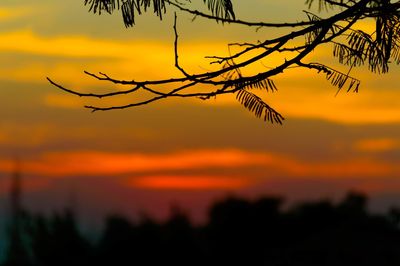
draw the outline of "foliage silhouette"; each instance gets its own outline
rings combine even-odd
[[[224,56],[208,56],[212,64],[220,66],[216,69],[199,73],[190,73],[182,67],[179,61],[178,44],[177,17],[175,13],[174,31],[175,35],[174,49],[175,55],[175,67],[180,71],[181,76],[157,80],[140,81],[136,79],[124,80],[113,78],[104,73],[95,74],[84,71],[88,75],[98,80],[126,86],[130,89],[105,93],[85,93],[69,89],[48,78],[50,83],[67,92],[83,97],[105,98],[120,95],[133,94],[144,91],[150,94],[149,98],[118,106],[84,106],[94,111],[102,111],[126,108],[149,104],[167,98],[198,98],[204,100],[224,94],[235,94],[238,101],[257,116],[271,122],[281,124],[284,119],[282,115],[264,101],[253,89],[257,88],[267,92],[277,90],[272,78],[290,68],[309,69],[325,74],[327,80],[340,91],[343,87],[349,92],[358,92],[361,81],[350,75],[353,68],[366,65],[372,73],[387,73],[391,62],[400,64],[400,1],[380,0],[306,0],[306,4],[310,10],[316,3],[320,10],[327,10],[329,15],[323,18],[306,10],[304,21],[282,23],[245,21],[238,18],[231,0],[202,0],[208,10],[193,9],[196,3],[186,0],[84,0],[91,12],[99,14],[121,12],[125,26],[130,27],[134,25],[136,17],[151,10],[162,20],[166,12],[180,12],[215,21],[224,25],[237,24],[260,29],[282,28],[282,34],[277,37],[261,40],[255,43],[246,42],[229,44],[239,49],[235,53]],[[308,62],[307,58],[317,47],[331,45],[334,57],[348,69],[344,71],[340,71],[320,62]],[[243,74],[243,72],[276,54],[282,59],[272,67],[264,67],[260,72]],[[374,21],[376,28],[372,33],[358,27],[358,22]],[[204,92],[204,85],[209,88]]]
[[[17,220],[13,219],[13,223],[8,226],[7,230],[9,241],[9,245],[5,262],[4,261],[4,266],[25,266],[30,265],[30,259],[29,248],[28,250],[26,235],[24,229],[27,225],[27,221],[29,221],[27,212],[23,211],[24,210],[19,210],[18,216]]]
[[[78,230],[74,215],[70,210],[66,210],[60,214],[56,214],[52,217],[48,219],[42,216],[33,217],[32,221],[28,229],[28,233],[31,237],[31,241],[33,261],[33,265],[58,265],[62,266],[73,265],[90,265],[91,255],[91,250],[89,242],[85,239],[83,237]]]
[[[337,204],[324,200],[299,204],[289,209],[282,209],[282,198],[263,198],[253,201],[231,197],[215,203],[210,209],[208,223],[201,226],[193,226],[183,211],[174,211],[169,221],[158,223],[148,218],[132,222],[121,216],[110,216],[107,220],[102,235],[97,243],[89,243],[77,229],[77,225],[72,212],[67,211],[52,217],[36,216],[26,216],[25,238],[29,239],[30,261],[26,264],[4,264],[9,266],[20,265],[194,265],[328,265],[392,266],[400,264],[400,230],[397,222],[392,219],[393,211],[385,215],[369,214],[366,208],[366,197],[361,194],[351,193]]]

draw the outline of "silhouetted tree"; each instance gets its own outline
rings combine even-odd
[[[389,211],[388,217],[389,215],[389,220],[398,227],[399,227],[400,223],[400,208],[392,207]]]
[[[6,258],[4,266],[28,266],[32,265],[32,260],[29,248],[29,240],[27,237],[25,230],[29,224],[30,219],[28,213],[21,209],[17,220],[13,219],[12,222],[8,227],[8,246],[6,254]]]
[[[281,209],[281,200],[277,198],[264,198],[253,201],[231,197],[216,203],[210,209],[208,223],[202,226],[193,226],[184,212],[175,210],[167,221],[160,223],[148,217],[134,223],[121,216],[110,216],[105,223],[105,228],[99,240],[95,245],[91,245],[78,231],[73,213],[66,212],[49,217],[26,215],[29,226],[24,229],[23,234],[27,240],[26,251],[30,254],[28,263],[8,263],[7,266],[26,265],[44,266],[51,265],[133,265],[137,266],[158,265],[208,265],[212,266],[229,265],[256,265],[340,266],[391,266],[400,264],[400,230],[390,214],[370,214],[366,207],[367,199],[364,195],[352,192],[337,204],[327,200],[302,203],[287,209]]]
[[[62,266],[79,265],[90,265],[92,258],[92,248],[89,242],[82,236],[77,227],[77,224],[73,212],[69,210],[65,210],[64,212],[54,214],[50,219],[40,215],[32,218],[29,229],[26,233],[30,239],[32,255],[35,265],[41,265],[45,266],[56,265]]]
[[[29,222],[29,216],[22,206],[22,184],[19,161],[17,161],[15,170],[11,177],[10,195],[10,222],[8,226],[9,246],[7,251],[5,265],[8,266],[25,266],[30,265],[31,261],[30,255],[27,246],[27,242],[26,235],[24,234],[26,227]]]
[[[170,261],[171,265],[179,266],[192,265],[204,265],[204,263],[200,263],[200,261],[193,261],[193,258],[201,258],[201,247],[196,242],[196,238],[198,236],[186,214],[180,208],[174,207],[172,210],[170,219],[168,220],[163,229],[165,233],[163,241],[165,242],[164,244],[166,255],[166,259]]]
[[[102,236],[98,245],[96,256],[96,265],[129,265],[131,261],[140,260],[140,254],[137,248],[139,244],[137,237],[137,232],[134,227],[129,221],[122,217],[118,216],[111,216],[107,219],[104,232]]]
[[[269,105],[255,93],[255,88],[270,92],[278,90],[272,77],[280,75],[288,68],[308,69],[323,74],[330,83],[338,88],[338,92],[344,88],[349,92],[358,92],[360,81],[350,74],[353,68],[365,65],[374,73],[387,73],[391,62],[400,64],[400,22],[399,17],[400,1],[380,0],[306,0],[306,5],[310,8],[317,2],[318,8],[329,11],[327,17],[322,17],[309,11],[304,11],[305,17],[303,21],[281,23],[244,21],[237,16],[231,0],[206,0],[200,1],[178,0],[85,0],[85,5],[89,6],[89,10],[95,13],[108,13],[121,12],[126,27],[134,26],[136,16],[152,10],[161,20],[167,11],[182,12],[224,24],[237,24],[260,29],[282,29],[281,35],[253,42],[246,42],[230,44],[238,49],[233,54],[207,57],[217,68],[199,73],[190,73],[180,64],[178,46],[177,15],[173,27],[175,35],[174,49],[175,53],[175,67],[181,72],[180,76],[157,80],[141,81],[136,79],[124,80],[113,78],[104,73],[95,74],[84,72],[90,76],[99,80],[121,85],[128,86],[127,90],[104,93],[85,93],[69,89],[48,79],[52,84],[65,91],[80,96],[102,98],[138,93],[145,90],[150,96],[146,99],[119,106],[85,106],[93,111],[121,109],[148,104],[162,99],[175,97],[188,98],[194,97],[206,100],[222,94],[235,94],[238,101],[257,116],[272,122],[282,123],[283,116]],[[321,62],[311,63],[306,57],[322,45],[330,45],[336,59],[348,69],[343,71],[335,69]],[[281,58],[275,65],[258,70],[260,72],[248,71],[255,65],[259,65],[260,61],[276,55]],[[357,26],[358,22],[371,21],[375,22],[375,29],[370,32]],[[195,2],[203,2],[209,11],[199,9]],[[247,5],[252,5],[250,0]]]

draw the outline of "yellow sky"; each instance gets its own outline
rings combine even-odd
[[[155,79],[180,75],[173,65],[173,46],[172,39],[161,42],[147,37],[141,39],[136,36],[132,39],[97,36],[91,33],[85,34],[81,33],[73,34],[56,31],[52,34],[44,35],[30,27],[30,14],[35,14],[35,7],[18,6],[1,8],[0,18],[6,22],[21,20],[27,21],[25,26],[6,28],[0,32],[0,54],[12,54],[4,60],[0,67],[4,79],[20,82],[37,82],[45,84],[45,77],[49,76],[77,90],[86,91],[89,85],[93,88],[106,86],[82,75],[83,70],[89,70],[93,72],[101,71],[122,79]],[[324,78],[311,71],[289,71],[276,79],[280,92],[275,95],[265,95],[265,99],[284,114],[290,117],[324,119],[331,121],[349,123],[377,123],[398,122],[400,118],[400,103],[396,100],[398,77],[395,72],[380,78],[361,68],[352,72],[363,81],[361,92],[357,96],[344,93],[335,98],[335,88],[323,81]],[[202,57],[209,55],[227,53],[226,43],[214,39],[212,33],[192,42],[190,35],[187,41],[182,37],[180,48],[181,62],[189,71],[198,72],[215,68]],[[67,95],[60,94],[57,90],[38,94],[45,103],[53,107],[59,106],[61,108],[82,106],[85,102],[80,99],[73,99]],[[323,59],[330,56],[331,51],[325,48],[317,51],[309,60]],[[221,97],[221,100],[213,101],[212,104],[227,104],[238,105],[233,97]],[[264,66],[261,62],[253,67],[254,71],[262,70]],[[13,55],[24,62],[13,65]],[[157,27],[149,27],[149,31],[157,31]],[[344,67],[335,65],[342,71],[347,71]],[[364,23],[362,28],[370,27]],[[101,24],[92,26],[101,28]],[[55,23],[54,30],[59,27]],[[220,29],[221,25],[213,26]],[[126,35],[131,35],[127,29]],[[110,90],[116,89],[110,85]],[[373,81],[379,79],[379,83]],[[238,31],[237,36],[242,34]]]
[[[92,100],[69,95],[46,82],[46,76],[74,90],[97,92],[121,90],[123,87],[97,81],[83,74],[84,70],[105,72],[116,78],[143,80],[165,78],[181,74],[174,67],[172,19],[169,14],[163,23],[152,16],[144,16],[133,29],[125,29],[119,16],[96,16],[88,13],[81,1],[44,0],[39,2],[31,0],[24,2],[6,0],[0,4],[0,172],[0,184],[11,171],[14,157],[21,157],[27,175],[35,176],[37,182],[30,180],[29,187],[36,191],[44,190],[70,179],[105,176],[120,186],[138,189],[163,188],[193,189],[196,185],[202,190],[256,188],[278,179],[304,180],[308,178],[333,182],[342,190],[351,186],[340,187],[345,180],[355,180],[352,186],[384,193],[391,186],[387,184],[400,176],[400,90],[399,67],[393,67],[390,74],[378,76],[363,69],[355,69],[352,73],[363,81],[359,94],[341,92],[335,97],[336,91],[323,76],[312,71],[291,69],[274,79],[279,91],[272,94],[263,92],[258,94],[287,118],[283,126],[270,125],[257,119],[237,102],[234,96],[223,96],[206,102],[196,99],[175,99],[139,108],[114,112],[92,114],[81,106],[88,104],[108,105],[128,103],[143,95],[134,95],[110,100]],[[178,25],[180,40],[179,47],[181,62],[190,72],[199,72],[215,68],[203,56],[228,54],[227,42],[263,39],[268,32],[242,27],[215,24],[179,14]],[[254,1],[255,9],[240,1],[237,14],[240,17],[260,16],[252,20],[273,19],[294,21],[303,17],[303,1],[284,0],[279,2]],[[331,51],[326,47],[315,51],[309,60],[327,62],[345,72],[346,68],[337,64],[331,57]],[[276,57],[272,60],[257,63],[248,71],[257,72],[285,59]],[[364,29],[370,24],[359,24]]]

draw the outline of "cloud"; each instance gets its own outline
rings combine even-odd
[[[131,178],[125,183],[131,187],[145,189],[157,189],[188,190],[196,190],[233,189],[237,189],[242,188],[247,186],[252,182],[247,178],[236,178],[220,176],[163,176],[151,176],[137,177]]]
[[[0,144],[7,144],[9,140],[9,139],[8,135],[4,132],[0,132]]]
[[[226,168],[234,168],[244,166],[262,164],[273,160],[268,154],[260,154],[237,150],[198,150],[194,151],[178,152],[163,154],[121,153],[115,153],[82,151],[59,153],[47,153],[37,159],[27,160],[22,164],[25,172],[41,175],[51,176],[92,175],[114,175],[138,172],[147,172],[163,170],[174,170],[195,169],[219,167]],[[2,161],[0,167],[3,171],[12,169],[10,162]]]
[[[194,150],[155,154],[137,153],[119,153],[88,151],[49,153],[44,154],[36,159],[26,159],[23,163],[23,171],[30,174],[53,177],[80,176],[115,176],[136,173],[147,173],[175,171],[193,171],[201,170],[211,173],[217,169],[229,169],[236,172],[235,176],[247,173],[249,168],[253,169],[249,177],[266,178],[292,177],[296,178],[317,177],[329,179],[378,177],[385,176],[397,176],[400,172],[400,166],[396,163],[391,163],[365,158],[352,158],[333,161],[307,161],[278,154],[257,152],[235,149],[215,149],[213,150]],[[4,172],[12,171],[12,162],[3,159],[0,163],[0,170]],[[244,171],[240,169],[248,169]]]
[[[30,30],[16,30],[18,31],[4,32],[0,34],[0,52],[13,52],[49,56],[80,58],[89,58],[122,59],[130,61],[131,67],[136,67],[141,65],[147,61],[157,64],[168,63],[169,66],[173,58],[173,48],[172,43],[164,42],[160,42],[143,39],[131,39],[125,40],[103,39],[81,35],[73,36],[74,35],[45,37],[37,34]],[[184,55],[185,60],[196,62],[200,58],[204,58],[204,54],[210,53],[218,47],[226,51],[226,45],[222,43],[199,42],[181,43],[182,52]]]
[[[400,149],[400,140],[396,139],[386,138],[379,138],[375,139],[363,139],[359,140],[354,143],[354,148],[359,151],[366,152],[382,152]]]
[[[142,39],[115,39],[99,38],[81,35],[42,36],[30,30],[21,29],[19,30],[0,33],[0,53],[6,53],[15,54],[15,58],[25,56],[19,65],[13,64],[12,58],[0,65],[0,69],[3,74],[1,78],[8,80],[45,82],[45,77],[49,76],[67,86],[73,85],[75,90],[86,89],[88,85],[100,85],[96,79],[83,75],[83,69],[95,72],[101,71],[119,79],[151,79],[166,78],[180,74],[173,64],[174,58],[173,43]],[[198,63],[203,62],[210,70],[218,66],[210,66],[207,60],[204,60],[204,55],[216,53],[219,49],[226,53],[226,47],[225,43],[209,42],[198,42],[184,42],[180,46],[181,63],[185,65],[189,71],[197,71],[204,70]],[[110,86],[110,90],[116,88],[112,84],[100,83]]]
[[[173,64],[174,57],[172,43],[166,42],[159,42],[142,39],[115,40],[80,35],[52,36],[45,37],[28,30],[0,33],[0,52],[6,52],[37,56],[22,60],[23,64],[15,65],[9,62],[0,64],[0,70],[3,74],[2,79],[33,81],[45,82],[45,77],[49,76],[69,88],[76,90],[97,92],[99,86],[106,87],[111,91],[123,89],[112,84],[100,83],[94,79],[81,74],[84,69],[105,72],[118,79],[153,79],[164,78],[179,75]],[[400,122],[400,106],[397,100],[398,92],[393,89],[397,78],[389,75],[385,78],[379,77],[379,87],[384,89],[376,90],[377,83],[371,78],[373,74],[361,69],[356,76],[364,81],[362,90],[358,95],[342,93],[337,97],[333,97],[336,91],[323,76],[311,71],[288,70],[283,76],[274,78],[279,89],[278,93],[262,95],[269,104],[274,107],[286,117],[315,118],[342,123],[357,124],[382,123],[395,123]],[[226,54],[226,46],[221,42],[183,42],[179,46],[181,62],[190,72],[204,71],[204,66],[208,70],[217,66],[211,65],[202,56],[216,54]],[[87,104],[91,105],[92,100],[58,96],[54,94],[43,97],[45,104],[52,107],[73,108]],[[233,97],[221,97],[209,103],[220,105],[239,104]],[[265,68],[261,63],[251,67],[250,72],[257,73]],[[97,105],[109,105],[113,103],[108,100]],[[325,48],[318,57],[322,57],[328,53]],[[271,63],[275,64],[278,59],[274,58]],[[57,60],[44,60],[48,58],[57,58]]]
[[[0,7],[0,21],[2,22],[19,19],[33,12],[31,8],[23,7]]]
[[[85,102],[80,98],[75,97],[71,95],[59,94],[52,93],[44,96],[44,104],[50,107],[64,108],[71,109],[83,108],[85,106]]]
[[[378,91],[377,84],[370,80],[361,78],[364,81],[362,89],[359,93],[347,93],[344,91],[340,92],[336,98],[335,95],[337,88],[331,86],[321,75],[314,73],[293,72],[292,74],[287,76],[283,75],[282,80],[278,80],[277,84],[280,89],[278,93],[271,94],[266,98],[269,103],[287,117],[319,119],[345,124],[379,124],[396,123],[400,122],[400,104],[397,100],[399,93],[394,88],[396,87],[394,77],[389,74],[386,78],[375,76],[377,79],[381,78]],[[374,78],[374,74],[370,73],[369,79]]]
[[[88,37],[80,36],[50,37],[43,37],[36,34],[29,30],[21,30],[17,31],[4,33],[0,34],[0,51],[8,51],[32,54],[75,57],[115,57],[122,56],[123,53],[133,49],[128,49],[131,43],[125,44],[104,40],[94,40]]]
[[[279,154],[235,149],[206,149],[202,150],[192,150],[163,153],[119,153],[92,151],[82,151],[47,153],[35,158],[25,158],[21,163],[21,170],[24,177],[24,190],[33,191],[47,189],[57,183],[66,180],[77,182],[88,180],[104,179],[111,184],[131,189],[174,191],[222,191],[226,190],[243,191],[259,190],[274,191],[272,185],[277,182],[289,187],[304,182],[314,182],[317,189],[322,184],[342,184],[366,191],[389,191],[399,186],[397,181],[400,171],[400,166],[398,162],[388,162],[366,158],[353,158],[330,160],[311,161]],[[13,173],[15,166],[15,162],[0,158],[0,173],[4,177]],[[6,178],[0,178],[0,184],[4,188],[0,193],[6,192],[9,186]],[[318,193],[308,191],[314,195]]]

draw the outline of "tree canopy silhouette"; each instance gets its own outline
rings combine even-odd
[[[26,256],[14,256],[21,250],[15,245],[10,245],[5,262],[1,266],[42,266],[97,265],[102,266],[117,265],[169,265],[180,266],[227,265],[231,266],[254,265],[282,265],[315,266],[319,265],[334,266],[343,265],[378,266],[391,266],[400,264],[400,230],[394,209],[387,213],[373,214],[368,211],[368,198],[362,194],[352,192],[337,203],[327,199],[310,202],[301,202],[289,207],[283,207],[283,198],[267,197],[251,200],[235,197],[230,197],[217,201],[210,206],[207,223],[194,225],[183,211],[175,208],[168,220],[161,222],[150,218],[129,220],[123,216],[115,215],[109,216],[104,223],[104,228],[98,235],[98,239],[89,241],[79,229],[79,225],[73,211],[67,210],[48,216],[26,212],[19,234],[25,238],[24,244]]]
[[[84,106],[93,111],[102,111],[127,108],[144,105],[168,98],[198,98],[204,100],[224,94],[235,94],[238,101],[247,109],[263,120],[281,124],[284,118],[281,114],[263,100],[255,91],[275,92],[277,88],[273,78],[289,68],[309,69],[324,75],[328,81],[339,90],[344,89],[348,92],[359,92],[360,80],[350,74],[354,67],[367,66],[372,73],[388,73],[390,63],[400,64],[400,1],[380,0],[305,0],[308,11],[304,11],[304,21],[277,23],[267,21],[257,22],[242,20],[236,15],[234,6],[231,0],[204,0],[200,1],[180,0],[85,0],[84,3],[90,11],[97,14],[120,12],[126,27],[134,27],[136,16],[153,11],[161,20],[166,12],[176,12],[173,28],[175,37],[174,46],[175,59],[174,65],[180,72],[180,76],[153,80],[128,80],[116,79],[105,73],[84,73],[98,80],[127,86],[126,90],[103,93],[85,93],[67,88],[49,79],[50,83],[67,92],[83,97],[104,98],[132,94],[145,90],[150,96],[146,100],[140,99],[125,105],[103,106]],[[190,73],[182,67],[179,60],[177,18],[178,13],[185,13],[211,20],[224,25],[238,24],[259,29],[283,29],[281,35],[252,43],[248,42],[228,44],[237,48],[235,53],[224,56],[215,55],[206,57],[211,64],[218,65],[218,69],[199,73]],[[309,62],[306,57],[321,45],[330,45],[333,57],[346,67],[347,71],[340,71],[322,62]],[[281,60],[272,67],[266,67],[258,73],[245,74],[246,70],[258,63],[275,55],[280,55]],[[356,27],[360,21],[374,21],[375,27],[373,33]],[[326,18],[310,12],[315,4],[320,10],[326,10]],[[208,11],[193,8],[197,2],[201,2],[207,7]]]

